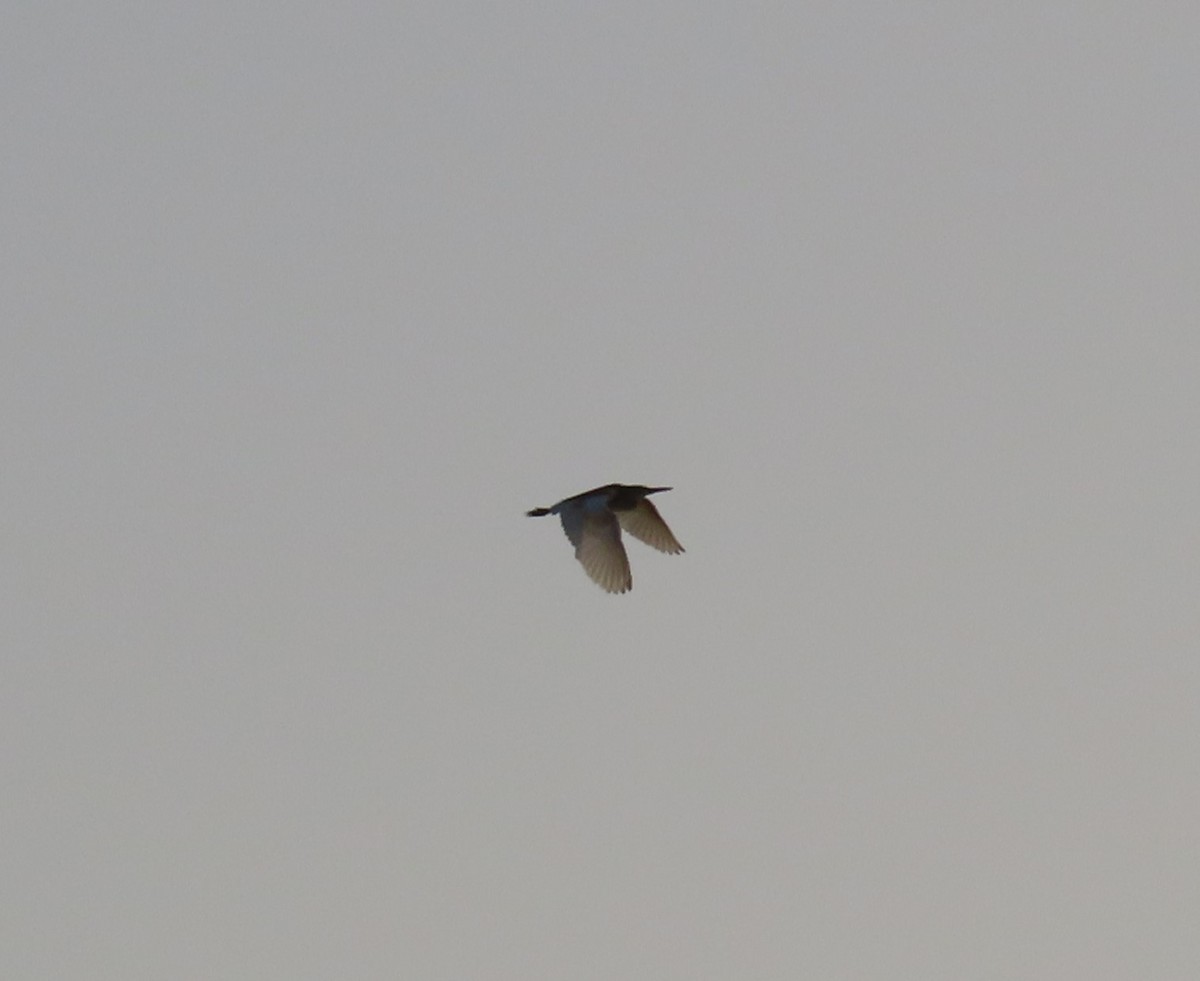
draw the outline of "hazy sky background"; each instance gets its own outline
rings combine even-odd
[[[622,979],[1189,979],[1200,977],[1200,12],[1195,3],[132,3],[19,3],[6,17],[0,73],[3,110],[2,473],[0,976],[13,979]],[[670,558],[631,542],[634,592],[610,597],[585,578],[558,526],[521,513],[609,480],[674,486],[659,505],[688,553]]]

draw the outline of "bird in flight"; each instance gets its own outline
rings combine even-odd
[[[638,485],[609,484],[565,499],[550,507],[533,508],[526,516],[558,515],[568,538],[575,548],[575,555],[591,579],[609,593],[624,593],[632,588],[631,571],[621,535],[622,530],[664,553],[677,554],[685,551],[647,496],[670,490],[670,487],[649,487]]]

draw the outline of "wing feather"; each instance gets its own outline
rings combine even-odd
[[[633,509],[616,512],[617,518],[622,529],[639,540],[652,547],[668,554],[679,554],[685,550],[675,537],[653,504],[649,500],[643,499]]]
[[[579,540],[574,539],[576,557],[592,580],[610,593],[624,593],[632,587],[632,577],[626,552],[621,539],[621,528],[616,518],[609,510],[587,514],[580,509],[580,519],[574,529],[577,533]],[[568,530],[569,538],[573,531]],[[564,528],[567,523],[564,517]]]

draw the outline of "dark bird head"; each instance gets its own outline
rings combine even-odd
[[[619,511],[633,510],[641,500],[652,494],[670,490],[670,487],[649,487],[642,485],[618,485],[610,485],[608,492],[608,505],[611,509]]]
[[[674,488],[668,487],[648,487],[641,485],[632,485],[625,488],[638,498],[643,498],[653,494],[672,490]]]

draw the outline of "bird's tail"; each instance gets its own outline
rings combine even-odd
[[[535,508],[526,512],[526,516],[545,516],[551,514],[550,509],[542,507]]]

